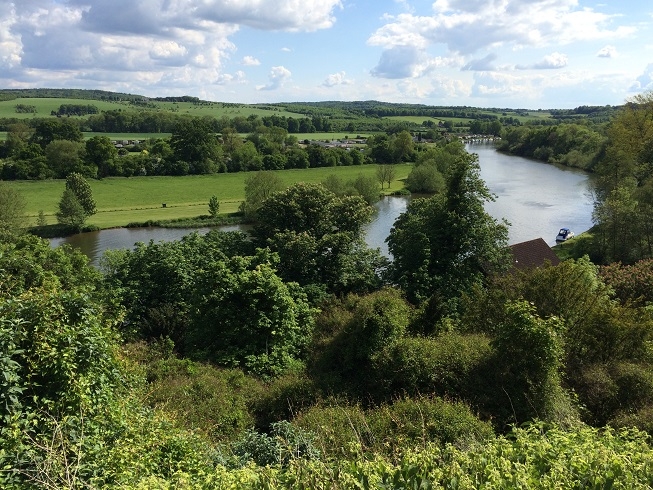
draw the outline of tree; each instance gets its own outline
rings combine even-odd
[[[191,167],[200,169],[202,170],[194,173],[205,173],[213,167],[205,164],[209,162],[217,163],[220,159],[220,152],[217,138],[208,121],[198,118],[191,118],[180,121],[175,127],[170,139],[170,145],[173,151],[173,158],[179,161],[187,162]]]
[[[284,283],[276,273],[269,254],[261,253],[256,257],[236,257],[226,260],[214,261],[196,274],[192,308],[193,314],[185,344],[186,351],[194,357],[233,367],[239,366],[248,371],[261,375],[278,375],[300,357],[311,335],[313,324],[313,314],[304,294],[296,284]]]
[[[378,165],[376,172],[377,180],[381,183],[382,189],[387,181],[389,188],[396,175],[395,166],[388,164]]]
[[[390,269],[391,278],[406,292],[409,301],[420,304],[436,293],[445,302],[453,300],[482,281],[484,276],[494,269],[501,269],[507,265],[507,223],[495,220],[484,209],[484,202],[494,199],[479,175],[478,156],[467,154],[458,160],[448,173],[446,192],[427,199],[416,199],[410,202],[407,209],[395,222],[387,239],[388,247],[394,259]]]
[[[257,214],[257,221],[253,233],[257,246],[266,247],[279,254],[280,260],[278,268],[281,276],[286,280],[314,286],[332,292],[364,291],[378,286],[379,280],[377,276],[379,268],[385,265],[378,251],[371,251],[365,246],[362,234],[364,225],[371,219],[373,209],[359,196],[337,196],[320,184],[300,183],[273,194],[261,204]]]
[[[66,188],[72,190],[84,210],[85,215],[88,217],[96,213],[96,204],[92,194],[92,190],[87,180],[82,175],[75,173],[71,173],[66,179]]]
[[[58,206],[58,210],[56,214],[58,222],[78,231],[82,228],[86,220],[86,215],[83,207],[72,189],[66,188],[63,193]]]
[[[431,162],[426,162],[426,163],[414,166],[407,178],[405,184],[407,189],[412,193],[434,194],[443,191],[445,187],[445,178],[438,170],[435,164]]]
[[[402,130],[391,139],[391,145],[394,158],[396,162],[409,161],[412,156],[414,144],[412,135],[407,130]]]
[[[82,174],[87,177],[95,177],[97,174],[97,168],[94,164],[86,165],[83,158],[84,146],[82,143],[65,140],[54,140],[45,147],[45,155],[48,166],[54,171],[55,177],[60,178],[65,178],[71,173],[77,173]]]
[[[25,215],[26,201],[23,195],[19,192],[12,188],[6,183],[0,182],[0,231],[7,232],[17,232],[25,227]]]
[[[380,197],[377,181],[373,176],[365,176],[360,173],[351,184],[359,196],[361,196],[370,206],[378,201]]]
[[[240,211],[249,219],[255,219],[257,211],[262,203],[275,192],[282,190],[284,186],[280,178],[276,173],[269,171],[259,171],[248,175],[245,179],[245,200],[240,206]]]
[[[86,180],[81,174],[73,173],[66,178],[66,187],[59,203],[59,209],[57,216],[58,222],[79,230],[81,228],[88,217],[96,213],[96,204],[93,198],[90,186]]]
[[[118,156],[118,152],[108,136],[94,136],[85,142],[85,159],[87,163],[97,168],[97,173],[99,177],[105,177],[111,174],[112,162]]]
[[[214,195],[210,198],[208,206],[209,208],[209,213],[212,218],[216,218],[218,216],[219,210],[219,202],[216,196]]]

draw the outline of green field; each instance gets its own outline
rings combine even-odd
[[[189,102],[164,102],[152,101],[146,106],[135,105],[125,101],[113,101],[67,98],[19,98],[0,102],[0,118],[12,118],[27,119],[39,117],[53,117],[50,112],[58,110],[61,105],[94,105],[100,112],[113,110],[132,111],[162,111],[180,114],[188,114],[200,116],[209,116],[217,118],[227,117],[232,118],[239,116],[246,117],[250,115],[267,116],[274,115],[297,118],[304,117],[304,115],[283,110],[279,108],[267,108],[259,106],[224,104],[218,102],[207,104],[196,104]],[[17,113],[15,109],[17,103],[36,107],[36,113]]]
[[[124,226],[129,223],[194,217],[208,213],[208,201],[212,195],[216,195],[220,203],[220,212],[226,214],[236,212],[244,197],[244,184],[246,172],[196,176],[170,177],[166,176],[150,177],[110,178],[89,181],[99,211],[88,220],[88,224],[104,228]],[[6,182],[26,197],[29,224],[35,224],[40,210],[44,212],[48,225],[56,223],[55,213],[65,185],[63,179],[42,181],[24,181]],[[280,171],[276,172],[287,186],[297,182],[322,182],[328,175],[335,174],[345,181],[356,178],[359,174],[375,176],[377,165],[352,166]],[[403,189],[403,181],[410,171],[411,164],[396,165],[396,178],[388,192]]]

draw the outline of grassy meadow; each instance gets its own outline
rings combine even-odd
[[[226,117],[233,118],[239,116],[246,117],[254,114],[262,117],[274,114],[281,116],[298,118],[304,115],[270,107],[232,104],[224,104],[217,102],[206,104],[195,104],[191,102],[167,102],[151,101],[145,106],[136,105],[126,101],[93,100],[89,99],[33,97],[34,98],[19,98],[11,100],[0,101],[0,118],[10,118],[27,119],[39,117],[50,117],[52,111],[57,111],[61,105],[94,105],[100,112],[113,110],[156,111],[172,112],[178,114],[189,114],[199,116],[208,116],[218,118]],[[17,113],[15,109],[17,103],[35,107],[37,113]]]
[[[90,217],[87,223],[102,228],[119,227],[134,222],[188,218],[208,214],[208,201],[212,195],[217,196],[220,204],[220,214],[235,213],[244,198],[244,184],[247,172],[194,176],[164,176],[117,178],[110,178],[89,181],[97,204],[98,213]],[[43,211],[48,224],[56,223],[55,213],[66,182],[62,179],[41,181],[15,181],[6,183],[21,193],[26,198],[29,224],[35,224],[40,211]],[[289,186],[298,182],[321,182],[333,173],[345,181],[355,179],[359,174],[375,176],[377,165],[290,170],[274,172]],[[408,164],[400,164],[396,166],[396,177],[390,189],[384,188],[385,194],[403,189],[403,182],[412,167]]]

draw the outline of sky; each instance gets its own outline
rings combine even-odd
[[[441,106],[463,106],[524,109],[574,108],[583,105],[621,105],[633,96],[653,90],[653,2],[646,0],[110,0],[0,0],[0,88],[80,88],[105,90],[155,97],[189,95],[212,101],[242,103],[373,100]]]

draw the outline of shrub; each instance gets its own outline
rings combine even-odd
[[[373,378],[383,391],[385,397],[392,396],[403,392],[410,395],[429,394],[446,397],[470,399],[476,398],[475,387],[484,381],[478,377],[479,367],[493,355],[489,338],[482,335],[463,335],[456,333],[446,333],[434,338],[424,337],[411,337],[403,338],[387,346],[373,356]]]

